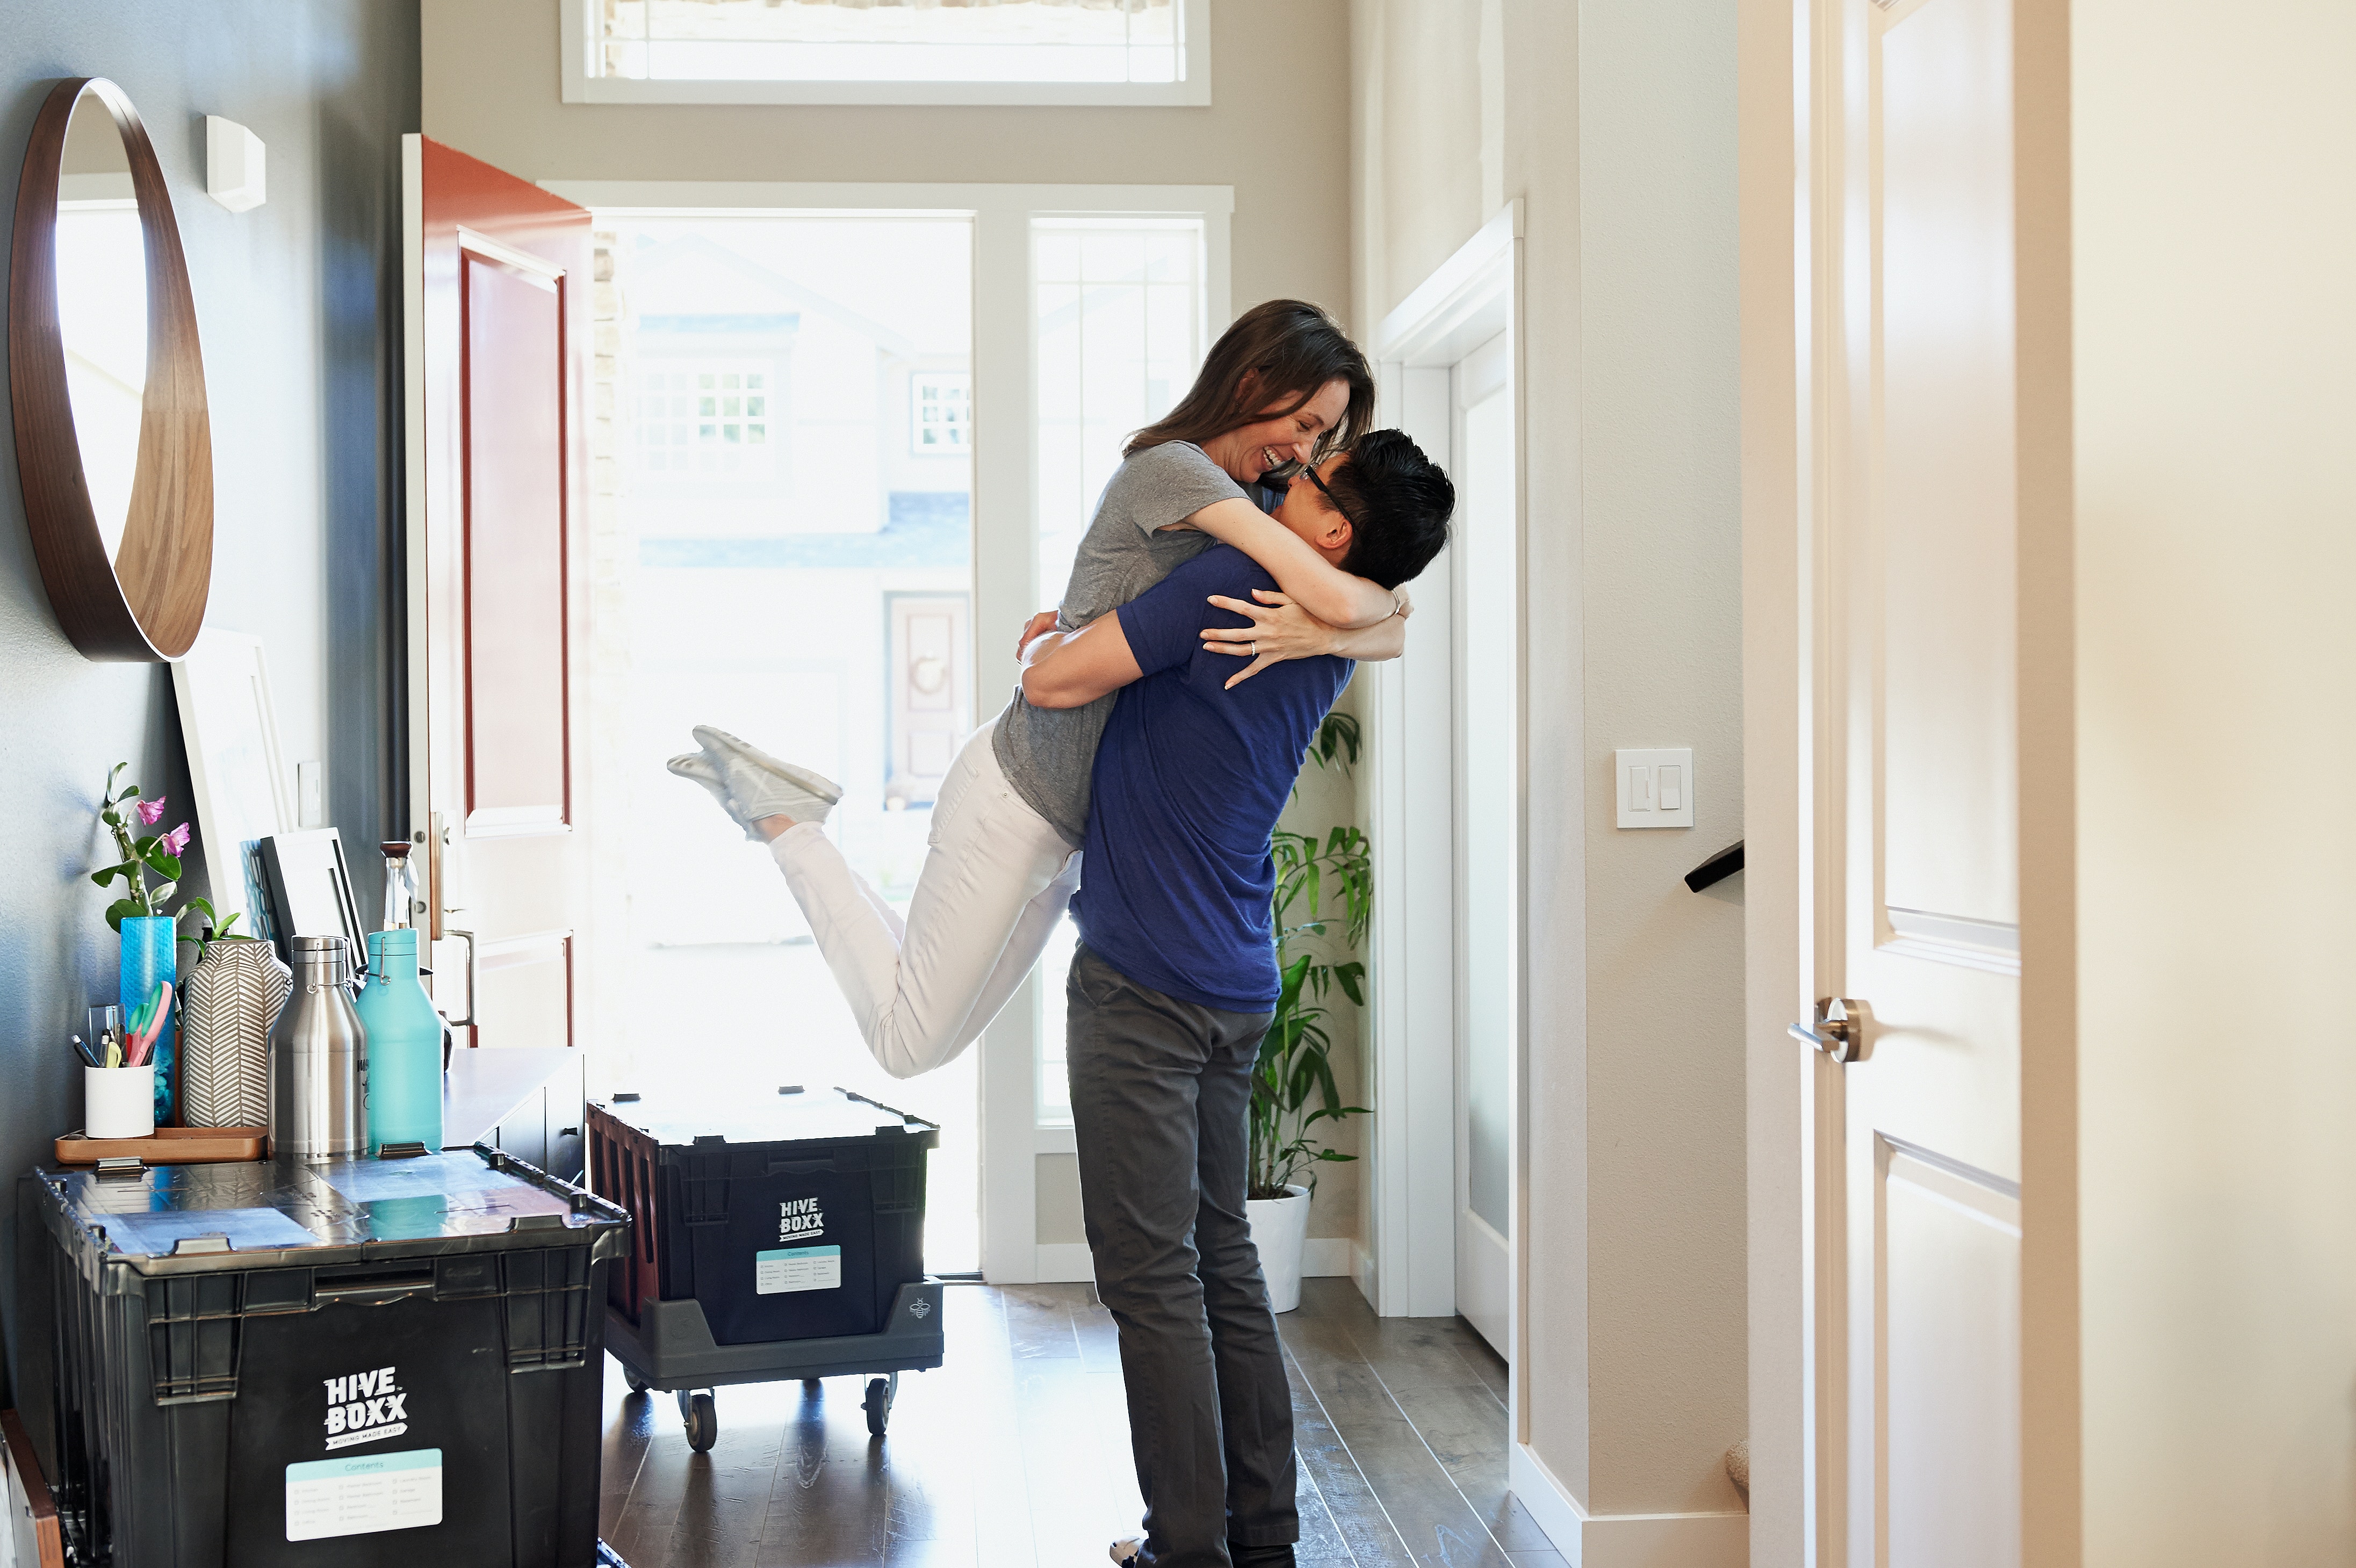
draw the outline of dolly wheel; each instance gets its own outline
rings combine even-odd
[[[623,1369],[627,1385],[634,1393],[645,1393],[650,1385],[648,1380],[636,1371],[626,1364]]]
[[[888,1377],[875,1377],[868,1384],[862,1404],[866,1413],[866,1424],[871,1435],[880,1437],[885,1434],[891,1409],[896,1396],[898,1372],[894,1372]]]
[[[686,1432],[691,1449],[698,1453],[709,1452],[715,1444],[718,1434],[716,1409],[712,1394],[709,1392],[682,1393],[680,1397]]]

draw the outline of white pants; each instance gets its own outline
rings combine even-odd
[[[991,748],[993,724],[986,724],[965,743],[944,782],[933,809],[927,856],[905,924],[873,889],[855,873],[819,825],[799,823],[771,842],[775,856],[875,1060],[895,1078],[909,1078],[947,1063],[980,1035],[1033,969],[1079,882],[1081,857],[1008,783]]]

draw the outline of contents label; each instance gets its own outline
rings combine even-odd
[[[290,1464],[286,1468],[286,1539],[291,1541],[330,1538],[438,1524],[442,1520],[442,1450],[431,1448]]]
[[[841,1282],[841,1248],[836,1245],[761,1251],[756,1254],[755,1294],[773,1294],[840,1288]]]

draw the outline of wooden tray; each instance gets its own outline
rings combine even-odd
[[[91,1139],[78,1131],[55,1139],[55,1159],[61,1165],[91,1165],[102,1159],[135,1158],[149,1166],[191,1163],[255,1162],[265,1157],[267,1129],[256,1127],[159,1127],[151,1137],[119,1139]]]

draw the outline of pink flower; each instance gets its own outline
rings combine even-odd
[[[166,798],[159,797],[152,801],[138,801],[134,808],[143,823],[151,827],[159,822],[166,809]]]
[[[184,822],[161,837],[161,846],[166,852],[177,858],[184,854],[191,837],[191,828],[189,824]]]

